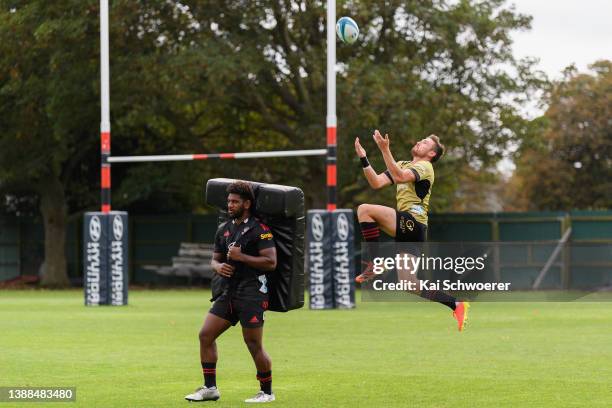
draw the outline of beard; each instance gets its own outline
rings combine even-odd
[[[233,212],[232,214],[230,211],[229,215],[231,219],[235,220],[241,217],[244,213],[244,208],[242,207]]]

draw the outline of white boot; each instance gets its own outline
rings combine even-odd
[[[249,399],[245,400],[246,403],[262,403],[271,402],[275,400],[275,397],[273,393],[271,394],[267,394],[263,391],[259,391],[254,397]]]
[[[189,401],[215,401],[220,398],[220,394],[219,390],[215,386],[208,388],[205,386],[200,386],[191,394],[185,396],[185,399]]]

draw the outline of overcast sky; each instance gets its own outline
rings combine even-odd
[[[514,43],[515,56],[533,56],[540,59],[540,67],[551,79],[559,79],[562,69],[574,62],[580,71],[586,70],[588,65],[599,59],[612,59],[612,0],[508,0],[508,4],[515,4],[517,11],[533,16],[532,27],[530,31],[514,33]]]
[[[586,71],[588,65],[600,59],[612,59],[612,0],[507,0],[507,4],[514,4],[518,12],[533,16],[532,30],[514,33],[514,51],[516,57],[535,57],[540,59],[539,68],[547,74],[550,79],[560,79],[562,70],[573,62],[580,71]],[[510,159],[503,159],[497,167],[506,175],[510,175],[515,166]],[[535,101],[532,106],[525,106],[525,114],[531,118],[543,114],[543,110],[537,107]]]

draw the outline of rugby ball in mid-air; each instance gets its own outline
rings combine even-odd
[[[337,34],[341,41],[345,43],[350,44],[354,43],[357,39],[359,35],[359,28],[356,22],[352,18],[348,17],[341,17],[336,24],[336,30]]]

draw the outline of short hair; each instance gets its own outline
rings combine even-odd
[[[434,141],[435,145],[434,150],[436,154],[431,160],[432,164],[438,161],[444,154],[445,150],[445,146],[444,145],[440,143],[440,140],[438,136],[434,134],[427,136]]]
[[[236,194],[240,196],[244,200],[250,200],[252,207],[255,203],[255,199],[253,190],[249,182],[239,180],[232,183],[228,186],[226,192],[229,194]]]

